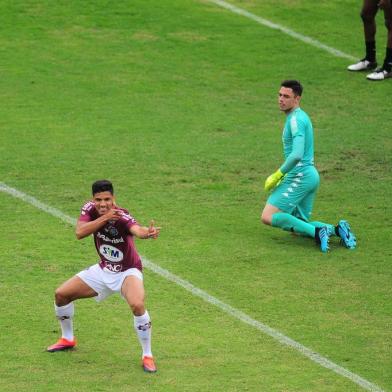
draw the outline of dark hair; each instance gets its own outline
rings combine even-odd
[[[300,82],[296,80],[285,80],[281,83],[281,87],[291,88],[296,96],[302,96],[303,88]]]
[[[113,195],[114,189],[113,191],[113,186],[111,182],[107,180],[98,180],[92,184],[92,194],[93,196],[97,193],[108,191],[109,192]]]

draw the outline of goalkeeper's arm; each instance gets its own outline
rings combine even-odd
[[[267,192],[271,190],[278,185],[286,173],[287,173],[291,170],[300,162],[303,157],[304,153],[304,137],[301,135],[299,135],[293,139],[293,147],[292,151],[288,156],[285,161],[280,168],[266,179],[264,187]]]

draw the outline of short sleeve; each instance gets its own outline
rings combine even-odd
[[[87,202],[87,203],[83,205],[79,218],[79,221],[88,222],[93,220],[92,214],[95,207],[94,203],[90,202]]]
[[[124,210],[123,211],[121,218],[121,221],[123,221],[128,229],[134,225],[138,224],[137,220],[132,216],[130,215],[128,211]]]

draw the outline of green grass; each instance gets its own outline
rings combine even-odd
[[[102,177],[113,180],[119,204],[128,208],[142,223],[154,218],[163,228],[159,241],[137,241],[139,253],[180,277],[386,390],[392,390],[391,248],[387,201],[391,190],[392,147],[387,99],[392,83],[369,83],[360,75],[346,72],[347,62],[204,1],[45,1],[4,1],[0,3],[2,59],[0,65],[0,181],[29,194],[75,218],[83,202],[89,199],[91,182]],[[358,385],[320,366],[146,269],[147,306],[154,322],[153,347],[160,373],[151,377],[140,371],[138,346],[127,305],[118,296],[98,305],[92,299],[76,303],[75,328],[80,347],[74,352],[50,356],[43,350],[59,336],[53,309],[53,290],[64,280],[97,260],[91,239],[77,242],[71,226],[6,194],[0,193],[2,246],[0,340],[1,353],[0,390],[9,391],[148,391],[361,391]],[[359,245],[355,251],[348,251],[333,243],[331,253],[323,256],[311,241],[260,225],[258,216],[267,196],[262,191],[263,179],[281,164],[281,131],[284,119],[277,107],[277,91],[282,78],[299,78],[305,86],[302,107],[310,114],[315,125],[316,159],[322,181],[314,210],[314,218],[333,223],[345,216],[356,230]],[[362,31],[358,1],[332,1],[317,4],[308,0],[276,2],[270,1],[233,1],[232,3],[359,58],[362,54]],[[384,51],[385,30],[379,17],[378,45],[380,62]]]

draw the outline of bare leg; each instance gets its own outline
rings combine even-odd
[[[140,316],[145,313],[144,300],[145,295],[143,281],[138,278],[134,276],[128,276],[124,281],[122,287],[122,293],[124,297],[127,301],[132,311],[135,316]]]
[[[363,6],[361,12],[361,17],[363,22],[365,43],[366,50],[366,54],[365,59],[373,63],[377,62],[376,61],[376,44],[375,40],[376,36],[376,23],[375,18],[378,11],[378,0],[363,0]]]
[[[280,212],[282,211],[278,209],[278,208],[270,204],[266,204],[262,212],[261,217],[261,222],[267,225],[271,225],[272,223],[272,217],[275,213]]]
[[[377,13],[378,9],[378,1],[372,0],[364,0],[363,5],[361,12],[361,17],[363,21],[364,29],[364,36],[366,42],[375,41],[376,31],[376,26],[375,17]]]
[[[142,348],[142,356],[143,358],[147,357],[152,358],[151,343],[151,319],[144,305],[144,299],[145,295],[143,281],[134,276],[128,276],[124,281],[122,288],[122,293],[129,305],[134,315],[134,327]],[[143,365],[146,371],[149,371],[156,372],[155,363],[152,369],[146,367],[143,361]]]
[[[384,15],[385,25],[388,31],[387,43],[387,47],[390,48],[392,48],[392,4],[391,2],[387,2],[384,7]]]
[[[386,53],[384,61],[383,68],[389,72],[392,72],[392,3],[387,1],[384,5],[384,15],[385,25],[387,29],[388,32],[387,41]]]
[[[70,279],[62,284],[55,292],[55,302],[58,307],[64,306],[77,299],[94,297],[97,296],[97,293],[81,279],[77,276],[75,276]]]

